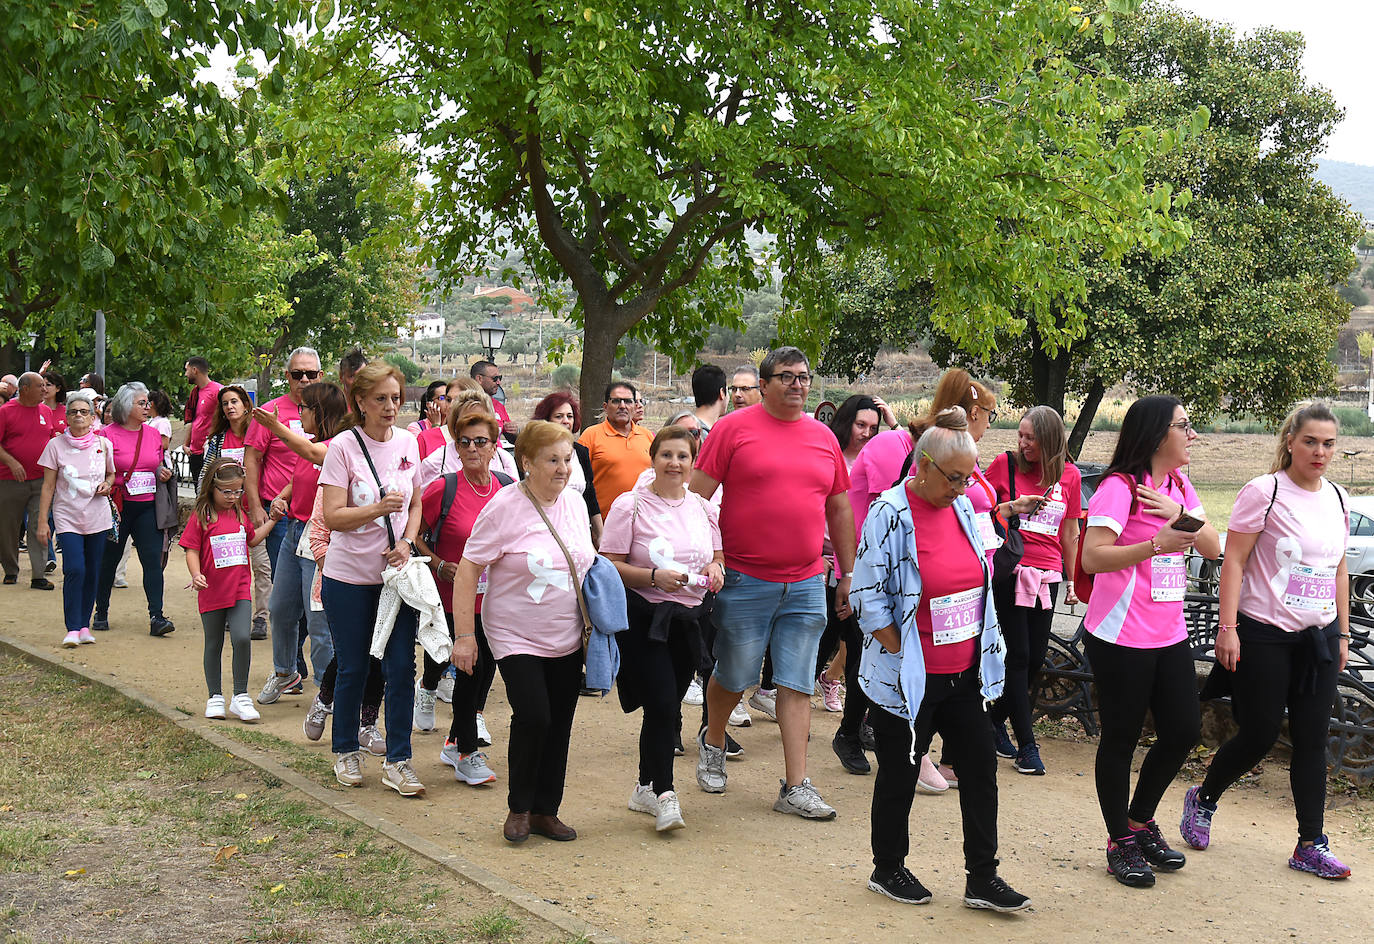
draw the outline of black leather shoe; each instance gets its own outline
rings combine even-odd
[[[164,636],[175,631],[175,627],[172,622],[163,616],[152,617],[150,624],[150,635],[158,637]]]
[[[832,741],[832,748],[845,770],[853,774],[867,774],[871,772],[871,766],[865,755],[858,737],[854,735],[848,735],[837,732]]]
[[[50,581],[44,577],[32,578],[30,584],[31,589],[50,591],[55,590],[55,585]]]
[[[13,585],[17,584],[18,578],[18,574],[6,574],[3,578],[3,585]]]

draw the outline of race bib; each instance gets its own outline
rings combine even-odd
[[[930,608],[933,642],[937,646],[959,643],[977,637],[981,631],[983,612],[983,588],[977,587],[956,593],[933,598],[930,602]]]
[[[1022,530],[1038,534],[1050,536],[1057,536],[1067,512],[1067,505],[1062,499],[1053,499],[1044,503],[1037,512],[1030,516],[1022,516]]]
[[[135,471],[130,474],[126,483],[126,491],[130,496],[151,495],[156,491],[156,474],[151,471]]]
[[[210,537],[211,556],[217,569],[223,569],[231,566],[248,564],[247,536],[245,530],[241,529],[235,533],[214,535]]]
[[[1290,567],[1288,583],[1283,600],[1285,605],[1296,609],[1335,614],[1336,567],[1316,567],[1294,563]]]
[[[1181,602],[1185,599],[1186,585],[1186,573],[1183,554],[1165,554],[1151,557],[1151,599],[1155,602]]]
[[[244,464],[245,447],[237,447],[235,448],[222,448],[220,454],[222,458],[233,460],[240,465]]]
[[[288,421],[289,429],[298,434],[303,434],[303,429],[302,422],[298,419],[292,419]]]
[[[488,581],[488,573],[486,569],[484,569],[479,576],[476,594],[481,595],[487,591]]]
[[[985,551],[993,552],[1002,546],[1003,542],[995,529],[990,512],[975,513],[975,523]]]

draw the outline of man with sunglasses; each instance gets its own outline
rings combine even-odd
[[[48,442],[58,432],[55,418],[43,401],[43,379],[38,373],[25,372],[18,378],[16,395],[0,407],[0,562],[3,566],[5,584],[17,584],[19,572],[19,541],[27,512],[27,548],[31,566],[31,588],[51,591],[54,585],[44,576],[47,542],[37,541],[41,492],[44,475],[39,460]]]
[[[720,520],[726,567],[725,583],[716,600],[713,617],[718,630],[714,646],[716,666],[706,689],[707,727],[698,736],[698,783],[705,792],[725,792],[725,726],[743,691],[759,680],[765,650],[771,653],[776,687],[776,718],[782,733],[785,773],[773,810],[812,819],[833,819],[836,815],[807,778],[807,747],[817,651],[827,620],[823,541],[827,524],[839,566],[835,611],[842,619],[850,614],[848,598],[856,546],[846,463],[834,433],[805,413],[812,375],[803,353],[792,346],[772,350],[759,369],[762,403],[733,411],[716,424],[701,451],[690,487],[705,499],[723,487]]]
[[[636,388],[631,383],[613,381],[606,387],[603,407],[604,421],[585,430],[578,442],[589,451],[593,472],[593,483],[600,507],[608,510],[615,499],[632,488],[640,474],[651,465],[649,450],[654,436],[633,420],[636,395]]]
[[[209,364],[206,358],[194,355],[184,363],[184,378],[193,388],[188,397],[184,418],[191,429],[183,450],[188,456],[192,483],[199,482],[204,460],[204,450],[216,411],[218,394],[222,385],[209,377]]]
[[[517,438],[519,429],[517,424],[512,422],[503,404],[504,394],[498,399],[502,378],[500,371],[496,364],[487,360],[482,360],[473,364],[470,369],[470,377],[478,382],[485,393],[491,397],[496,416],[501,425],[501,434],[512,442]]]

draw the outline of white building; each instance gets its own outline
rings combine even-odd
[[[426,314],[415,318],[410,325],[401,327],[398,331],[398,338],[410,340],[437,339],[443,337],[446,323],[442,316],[430,314]]]

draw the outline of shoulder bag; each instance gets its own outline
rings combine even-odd
[[[581,576],[578,572],[572,556],[559,534],[539,502],[531,493],[526,483],[521,482],[518,487],[524,493],[536,510],[563,553],[570,572],[570,576],[576,595],[583,622],[581,642],[584,654],[593,629],[592,623],[583,593]]]

